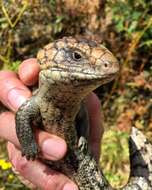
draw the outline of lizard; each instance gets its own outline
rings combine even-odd
[[[41,69],[39,75],[39,84],[38,88],[31,98],[21,105],[16,114],[16,133],[21,145],[22,155],[26,156],[27,160],[34,160],[37,158],[41,159],[46,163],[65,174],[77,184],[80,190],[111,190],[113,189],[104,176],[102,171],[93,157],[88,145],[89,131],[88,115],[85,106],[84,100],[87,95],[98,87],[113,80],[117,75],[119,71],[119,65],[118,61],[108,49],[94,41],[70,37],[65,37],[49,44],[39,51],[37,55],[37,59]],[[122,188],[124,190],[148,190],[152,189],[152,162],[147,152],[152,152],[152,146],[145,140],[146,143],[140,147],[139,139],[144,137],[138,130],[133,128],[130,140],[131,170],[130,179],[127,185]],[[40,151],[35,138],[32,125],[35,125],[48,132],[56,135],[62,138],[66,141],[68,149],[67,153],[63,159],[55,162],[43,159],[40,155]],[[144,150],[148,150],[145,155]],[[141,156],[142,159],[137,159]]]

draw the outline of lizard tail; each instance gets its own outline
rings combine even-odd
[[[133,127],[132,130],[131,136],[129,140],[130,158],[130,168],[131,170],[130,175],[130,179],[127,185],[123,188],[121,189],[126,190],[152,190],[152,146],[150,143],[142,133],[137,129]]]

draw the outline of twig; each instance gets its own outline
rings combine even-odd
[[[28,5],[28,2],[26,1],[24,1],[24,4],[22,8],[21,9],[21,10],[17,16],[17,17],[14,22],[12,22],[4,5],[2,1],[1,2],[2,10],[8,22],[12,29],[13,28],[14,28],[20,19],[26,9]]]
[[[6,63],[7,65],[8,61],[4,56],[0,55],[0,60],[5,63]]]
[[[132,54],[134,51],[139,42],[146,31],[148,29],[149,29],[152,24],[152,17],[150,17],[147,23],[147,24],[144,29],[140,32],[136,33],[134,37],[132,39],[130,47],[128,51],[128,54],[126,59],[124,63],[125,66],[128,67],[128,63],[132,55]]]

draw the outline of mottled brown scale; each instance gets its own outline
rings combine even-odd
[[[53,43],[49,43],[48,45],[44,46],[44,50],[46,51],[52,48],[54,45]]]
[[[38,53],[37,57],[40,64],[42,65],[44,64],[48,66],[50,63],[50,67],[51,66],[56,54],[56,52],[63,48],[70,48],[76,51],[78,50],[84,54],[87,58],[88,60],[88,64],[91,64],[94,68],[96,64],[99,65],[101,65],[100,60],[102,59],[103,61],[107,59],[108,60],[114,64],[115,64],[113,73],[118,67],[118,65],[117,61],[113,55],[103,46],[97,45],[97,43],[93,41],[76,39],[71,37],[67,38],[65,36],[65,38],[58,40],[54,43],[52,43],[44,47],[44,50],[42,50]],[[46,55],[48,59],[46,61]],[[45,51],[45,53],[43,52],[42,54],[42,51]],[[62,60],[60,60],[61,62],[62,64]],[[45,66],[41,68],[43,69]],[[64,63],[63,66],[64,68]],[[44,58],[43,56],[44,54]],[[54,44],[56,45],[53,45]]]
[[[46,50],[49,50],[47,49],[43,50],[40,50],[37,56],[37,59],[40,60],[44,59]]]
[[[91,41],[84,39],[77,39],[70,37],[65,37],[47,45],[41,50],[38,52],[37,59],[41,67],[41,70],[39,74],[39,86],[36,94],[24,103],[19,109],[16,115],[16,130],[19,141],[20,142],[23,155],[25,155],[27,159],[34,159],[38,156],[40,157],[38,144],[37,144],[31,125],[33,122],[49,133],[54,134],[66,140],[68,150],[66,155],[62,160],[55,162],[43,159],[43,162],[50,164],[51,167],[62,172],[76,182],[80,190],[112,190],[111,186],[108,183],[98,165],[92,157],[88,147],[89,129],[88,116],[84,101],[86,96],[99,86],[111,81],[116,77],[119,70],[119,63],[109,50],[93,41]],[[133,165],[134,171],[138,171],[139,176],[132,177],[128,184],[122,190],[141,190],[141,186],[145,190],[151,190],[143,187],[143,185],[146,187],[151,188],[151,180],[148,186],[147,185],[150,179],[143,174],[143,167],[139,173],[139,168]],[[148,170],[151,171],[151,166],[149,161],[148,164]],[[130,150],[136,150],[133,145]],[[144,172],[148,172],[147,171],[144,167]]]

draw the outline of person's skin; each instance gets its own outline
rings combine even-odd
[[[18,75],[11,71],[0,71],[0,100],[5,106],[11,110],[0,114],[0,136],[8,141],[8,147],[9,158],[13,166],[20,174],[22,176],[36,186],[44,190],[76,190],[78,189],[76,185],[69,178],[62,174],[51,169],[40,161],[39,160],[33,161],[27,161],[26,158],[21,156],[20,145],[16,135],[15,126],[15,122],[14,117],[17,110],[22,103],[31,96],[31,92],[27,86],[32,86],[38,81],[39,66],[36,61],[37,60],[33,58],[25,61],[21,64],[19,68]],[[86,99],[86,103],[88,110],[91,129],[90,140],[91,147],[97,161],[99,159],[100,141],[101,136],[103,131],[101,124],[100,101],[94,93],[91,93]],[[64,157],[66,153],[67,149],[66,142],[62,139],[54,135],[52,135],[38,129],[37,128],[36,137],[38,143],[44,157],[51,160],[58,160]]]

